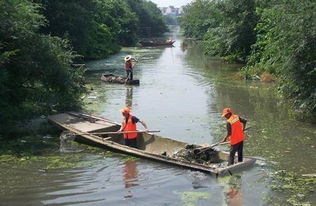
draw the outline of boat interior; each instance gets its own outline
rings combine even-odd
[[[137,139],[137,149],[145,152],[149,154],[159,155],[184,161],[203,164],[220,163],[228,160],[228,154],[220,151],[215,150],[211,148],[204,150],[200,150],[204,146],[193,144],[187,144],[187,143],[160,136],[153,133],[139,133]],[[119,131],[120,125],[104,118],[81,114],[82,113],[65,113],[63,114],[56,115],[49,117],[52,122],[57,122],[65,127],[72,128],[80,133],[81,132],[88,134],[88,133],[96,135],[101,138],[118,143],[124,145],[124,139],[122,134],[103,134],[109,132],[114,132]]]

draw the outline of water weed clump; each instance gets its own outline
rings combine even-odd
[[[270,185],[274,193],[275,194],[265,201],[270,205],[299,205],[310,206],[314,204],[310,200],[313,195],[315,195],[316,189],[316,177],[305,177],[301,175],[296,174],[292,172],[288,172],[284,170],[280,170],[275,172],[271,176],[271,181]],[[287,199],[285,203],[284,199]]]

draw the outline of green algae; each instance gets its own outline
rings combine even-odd
[[[272,196],[266,198],[266,202],[270,205],[280,205],[301,206],[309,206],[313,205],[311,198],[315,196],[316,188],[316,177],[306,177],[296,174],[293,172],[288,172],[284,170],[280,170],[273,173],[270,178],[271,178],[270,186],[273,192]],[[286,199],[286,201],[283,200]]]
[[[125,156],[125,157],[122,161],[126,162],[131,161],[135,161],[139,160],[139,158],[132,156]]]
[[[60,155],[56,154],[58,155],[40,156],[25,156],[21,157],[13,155],[0,155],[0,164],[2,167],[17,168],[25,168],[34,167],[34,166],[41,170],[41,169],[46,170],[63,169],[89,166],[93,163],[84,161],[85,154],[64,154]]]
[[[198,200],[204,199],[208,199],[210,198],[210,194],[205,192],[192,192],[188,191],[184,192],[180,192],[174,191],[173,193],[179,196],[180,196],[181,200],[183,206],[193,206],[198,205]]]

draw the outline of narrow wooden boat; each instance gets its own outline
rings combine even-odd
[[[140,41],[139,43],[143,46],[173,46],[173,43],[176,41],[174,40],[167,40],[163,41],[159,40],[161,41],[155,40],[150,40],[148,41]]]
[[[230,174],[235,171],[251,166],[255,162],[254,158],[245,157],[243,162],[237,163],[227,167],[228,153],[221,151],[214,150],[201,154],[209,157],[207,161],[203,162],[196,161],[193,159],[186,159],[182,158],[183,151],[189,151],[185,154],[193,154],[192,151],[199,151],[197,150],[203,146],[198,145],[194,145],[149,133],[138,133],[137,143],[138,149],[123,145],[123,141],[122,134],[118,134],[114,133],[120,128],[120,125],[105,118],[79,113],[70,112],[53,115],[48,117],[49,121],[63,129],[74,133],[77,141],[86,143],[112,150],[132,155],[157,161],[193,170],[196,170],[215,175],[224,174]],[[112,132],[112,134],[102,135],[101,134]]]
[[[119,76],[112,74],[102,74],[101,76],[101,80],[105,82],[114,83],[122,84],[133,85],[139,85],[140,83],[141,82],[137,79],[129,80],[128,81],[125,77]]]

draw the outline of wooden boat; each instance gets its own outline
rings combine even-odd
[[[174,40],[167,40],[163,41],[159,40],[161,41],[155,40],[150,40],[148,41],[140,41],[139,43],[143,46],[173,46],[173,43],[176,41]]]
[[[124,84],[131,85],[139,85],[140,83],[140,81],[138,79],[128,80],[124,77],[111,74],[102,74],[101,76],[101,80],[105,82],[114,83]]]
[[[138,149],[123,145],[123,141],[122,134],[117,134],[116,132],[120,127],[120,125],[102,117],[94,116],[81,113],[68,112],[54,115],[48,117],[49,121],[54,124],[65,130],[67,130],[75,134],[76,136],[75,140],[112,150],[136,156],[169,164],[193,170],[196,170],[215,175],[224,174],[230,174],[235,171],[251,166],[255,162],[255,158],[244,158],[244,161],[227,167],[228,153],[221,151],[213,150],[212,159],[215,160],[202,163],[184,159],[177,156],[180,151],[190,151],[189,148],[197,149],[201,147],[200,145],[193,145],[183,142],[163,137],[150,133],[139,133],[137,140],[137,145]],[[105,135],[101,134],[108,133]]]

